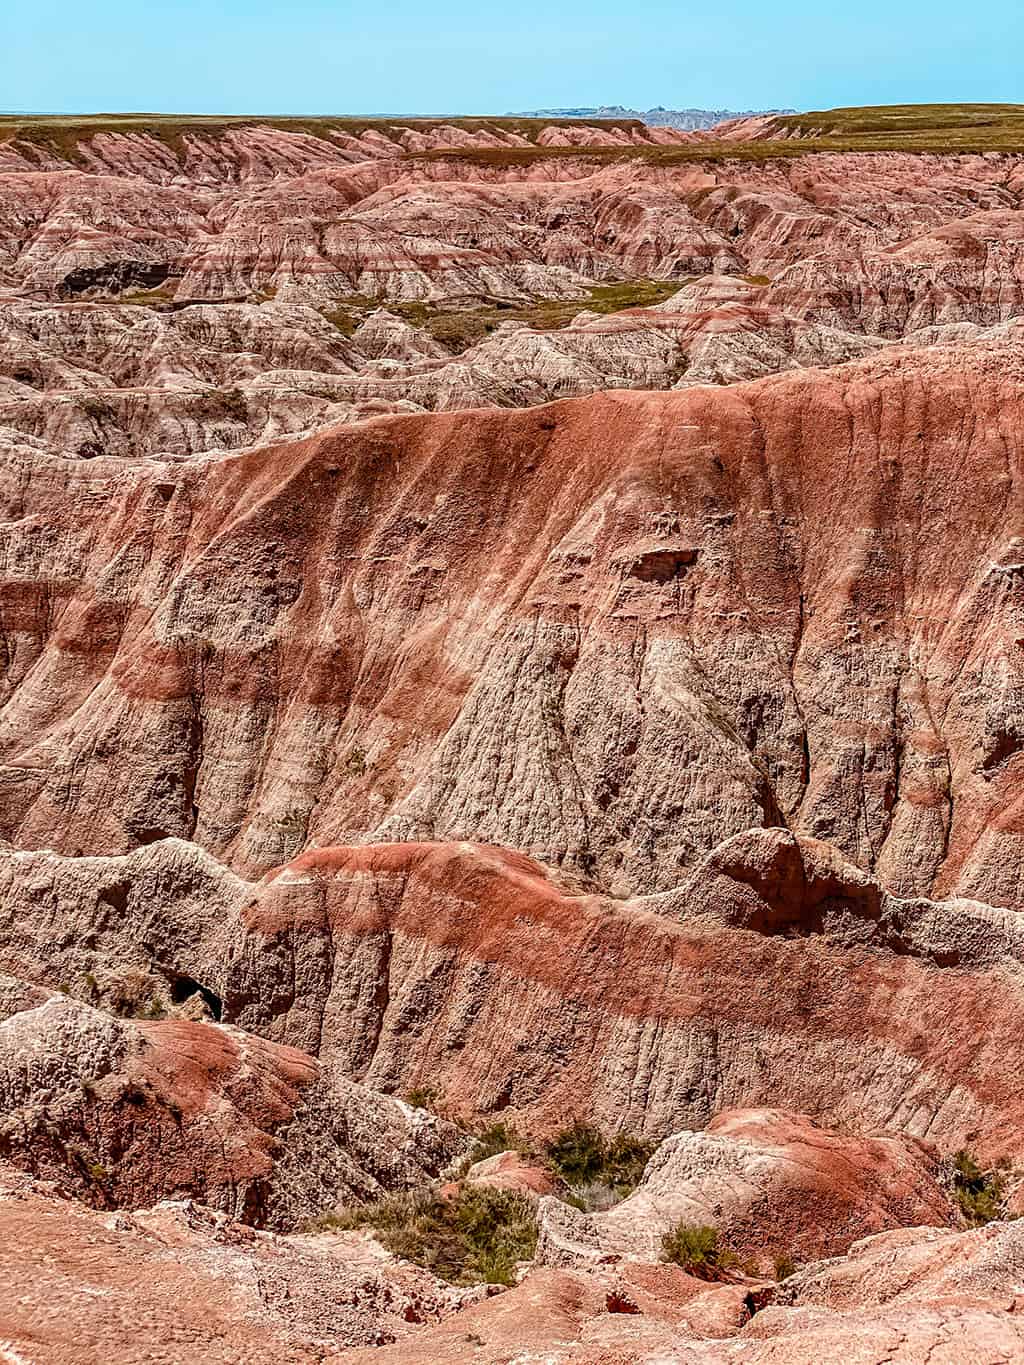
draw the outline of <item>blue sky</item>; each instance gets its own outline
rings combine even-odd
[[[363,0],[296,0],[290,5],[264,0],[26,0],[0,0],[0,104],[6,110],[321,113],[494,113],[528,108],[609,102],[646,107],[828,107],[840,104],[991,100],[1024,102],[1024,0],[988,0],[980,5],[951,0],[749,0],[653,3],[648,0],[521,0],[497,6],[482,0]]]

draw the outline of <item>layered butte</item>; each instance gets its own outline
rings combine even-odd
[[[465,838],[512,846],[620,896],[673,888],[724,840],[752,827],[780,828],[821,840],[902,895],[964,895],[1014,909],[1020,904],[1015,760],[1020,746],[1020,358],[1005,342],[907,352],[844,368],[670,395],[620,394],[522,412],[379,420],[245,453],[185,462],[57,459],[25,447],[9,449],[0,486],[6,671],[0,729],[0,829],[15,844],[74,853],[120,853],[162,837],[189,838],[242,873],[261,873],[310,846],[370,840]]]

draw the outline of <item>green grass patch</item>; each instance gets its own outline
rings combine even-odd
[[[972,1153],[964,1149],[955,1154],[953,1161],[952,1174],[953,1193],[963,1217],[972,1226],[980,1226],[1004,1216],[1008,1162],[993,1170],[984,1170]]]
[[[687,283],[688,279],[664,280],[642,279],[591,286],[585,299],[565,300],[543,299],[521,304],[510,301],[455,308],[448,304],[435,304],[420,301],[395,303],[355,296],[339,300],[335,306],[322,310],[322,315],[345,336],[352,336],[371,311],[382,308],[400,317],[410,325],[425,331],[453,354],[460,354],[487,338],[504,322],[513,321],[537,331],[558,330],[569,326],[578,314],[585,311],[606,315],[630,309],[655,307],[667,300]]]
[[[845,107],[780,116],[773,122],[783,131],[794,131],[807,135],[863,139],[898,140],[912,144],[916,139],[940,136],[954,141],[961,137],[988,139],[992,137],[1019,136],[1024,132],[1024,105],[1010,104],[967,103]]]
[[[174,302],[174,296],[178,281],[172,280],[158,287],[151,289],[127,290],[116,297],[116,301],[125,304],[149,307],[160,310],[165,309]]]
[[[662,1236],[662,1260],[681,1266],[686,1272],[700,1279],[715,1280],[723,1278],[726,1271],[737,1265],[737,1257],[722,1245],[717,1231],[714,1227],[693,1225],[681,1221]]]
[[[516,1192],[463,1185],[456,1196],[444,1200],[434,1189],[400,1194],[360,1207],[327,1215],[314,1225],[315,1230],[345,1231],[369,1228],[383,1245],[395,1255],[421,1265],[452,1284],[513,1284],[516,1264],[534,1257],[538,1231],[533,1204],[527,1197]]]

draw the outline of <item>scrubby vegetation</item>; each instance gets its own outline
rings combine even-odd
[[[528,1158],[536,1156],[531,1144],[519,1135],[512,1126],[504,1122],[497,1122],[486,1127],[477,1134],[475,1143],[469,1155],[468,1164],[474,1164],[504,1151],[514,1151]]]
[[[551,1140],[544,1150],[545,1159],[552,1172],[566,1188],[568,1202],[588,1213],[613,1207],[633,1192],[656,1145],[624,1132],[609,1138],[594,1126],[578,1121]]]
[[[952,1183],[953,1193],[963,1218],[972,1226],[979,1226],[1002,1217],[1005,1211],[1006,1179],[1008,1172],[1008,1163],[1004,1163],[993,1170],[984,1170],[971,1152],[964,1149],[955,1154],[952,1165]]]
[[[798,1265],[791,1255],[787,1253],[781,1253],[774,1258],[774,1277],[778,1282],[788,1278],[797,1272]]]
[[[681,1266],[689,1274],[701,1279],[714,1280],[722,1278],[725,1271],[737,1264],[736,1256],[720,1244],[718,1231],[714,1227],[693,1225],[681,1221],[662,1236],[662,1260]]]
[[[523,304],[499,303],[464,309],[438,308],[422,303],[385,305],[411,324],[427,331],[446,348],[459,353],[478,343],[507,321],[517,322],[537,331],[557,330],[567,327],[580,312],[587,311],[605,315],[635,308],[656,306],[676,293],[687,281],[643,279],[591,286],[583,300],[542,299]]]
[[[367,759],[365,750],[361,746],[357,745],[350,750],[346,760],[346,770],[354,776],[364,776],[367,770]]]
[[[516,1192],[464,1185],[453,1198],[443,1198],[436,1189],[399,1194],[361,1207],[328,1215],[317,1223],[318,1229],[341,1231],[368,1228],[393,1254],[425,1267],[449,1282],[459,1284],[481,1283],[512,1284],[517,1262],[531,1259],[536,1248],[537,1228],[532,1200]]]
[[[631,1191],[638,1183],[656,1145],[626,1133],[619,1133],[608,1139],[597,1127],[581,1122],[576,1122],[553,1139],[544,1150],[555,1173],[568,1185],[601,1181],[626,1192]]]
[[[561,1188],[565,1201],[586,1212],[599,1211],[619,1203],[635,1189],[657,1144],[623,1133],[608,1137],[596,1126],[577,1120],[544,1144],[534,1144],[524,1138],[507,1122],[497,1122],[480,1131],[472,1148],[463,1159],[458,1174],[464,1174],[472,1165],[505,1151],[516,1151],[525,1159],[545,1168]]]
[[[414,1108],[425,1109],[430,1109],[434,1107],[438,1097],[437,1092],[434,1088],[427,1086],[417,1086],[410,1089],[404,1097],[406,1103]]]
[[[95,422],[99,422],[113,419],[116,415],[115,411],[111,404],[103,398],[90,393],[76,395],[79,408],[89,419]]]
[[[503,323],[512,321],[539,331],[557,330],[567,327],[580,312],[587,311],[605,315],[636,308],[654,307],[668,299],[687,283],[688,279],[660,280],[642,279],[591,286],[583,299],[542,299],[520,304],[510,300],[453,307],[449,304],[440,306],[425,302],[389,302],[360,295],[339,300],[335,307],[323,310],[323,316],[344,335],[351,336],[370,313],[379,308],[385,308],[411,325],[427,332],[451,353],[460,354],[485,339]]]
[[[174,304],[174,296],[179,280],[175,279],[170,279],[160,286],[149,289],[134,289],[126,290],[117,297],[117,301],[127,305],[142,306],[159,310],[168,310]]]
[[[203,396],[202,410],[205,417],[211,420],[223,420],[245,423],[248,417],[248,405],[244,392],[239,388],[223,389],[211,388]]]

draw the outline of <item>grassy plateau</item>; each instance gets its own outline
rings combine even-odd
[[[0,141],[40,147],[73,163],[81,161],[81,144],[100,133],[142,136],[158,140],[180,161],[189,137],[218,138],[236,129],[260,127],[301,134],[330,142],[338,135],[360,135],[369,131],[393,136],[411,128],[424,133],[445,125],[469,132],[513,132],[527,139],[531,146],[438,149],[409,154],[411,159],[459,162],[504,168],[580,159],[602,163],[637,159],[660,165],[727,160],[763,161],[804,156],[816,152],[906,152],[932,154],[1024,153],[1024,105],[1002,104],[853,106],[777,117],[770,124],[768,137],[745,141],[707,139],[674,146],[607,147],[539,146],[536,141],[544,127],[578,127],[581,120],[502,117],[323,117],[166,115],[131,113],[66,116],[0,116]],[[628,131],[643,126],[634,119],[592,121],[597,126]]]

